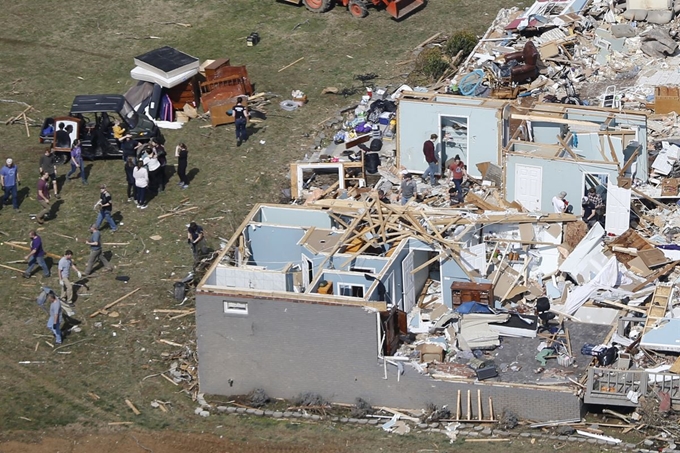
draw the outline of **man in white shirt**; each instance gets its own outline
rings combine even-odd
[[[552,198],[552,202],[553,208],[555,213],[571,213],[573,207],[569,205],[568,201],[565,200],[567,193],[563,191],[556,196]]]

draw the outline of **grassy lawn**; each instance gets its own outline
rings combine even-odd
[[[125,178],[121,160],[88,162],[89,186],[75,181],[65,184],[55,216],[39,229],[47,250],[60,256],[67,247],[75,252],[76,263],[83,269],[88,251],[82,241],[97,213],[91,209],[98,198],[98,185],[107,183],[113,196],[115,219],[122,225],[114,236],[103,226],[103,241],[130,244],[107,247],[117,268],[113,275],[99,271],[80,288],[75,308],[84,329],[65,340],[72,345],[56,351],[45,342],[51,341],[44,314],[34,302],[42,284],[57,288],[56,262],[52,263],[53,277],[43,280],[39,272],[28,281],[12,270],[0,268],[1,309],[0,434],[6,438],[27,439],[47,429],[58,438],[97,432],[109,440],[108,422],[134,421],[134,427],[152,438],[158,431],[214,434],[241,444],[247,441],[279,445],[286,451],[368,451],[419,451],[487,450],[488,446],[450,446],[444,436],[390,436],[377,429],[321,424],[295,424],[261,419],[214,416],[204,419],[193,414],[195,404],[177,387],[157,375],[170,367],[161,354],[177,352],[178,348],[157,341],[163,339],[196,348],[192,317],[170,320],[169,315],[152,313],[154,308],[174,308],[172,281],[191,270],[191,254],[184,240],[186,224],[193,219],[205,227],[211,247],[219,247],[219,238],[228,238],[256,202],[278,202],[281,190],[288,187],[288,163],[308,153],[322,121],[357,99],[320,94],[323,87],[361,87],[356,74],[378,73],[377,86],[398,86],[406,78],[410,66],[395,64],[412,58],[413,47],[438,31],[449,33],[466,28],[481,35],[501,6],[513,6],[508,1],[432,0],[425,9],[398,23],[385,12],[372,9],[367,19],[355,20],[342,7],[320,16],[301,8],[271,0],[123,0],[113,3],[71,2],[0,2],[5,20],[0,35],[0,99],[22,101],[38,109],[27,116],[41,122],[42,117],[66,114],[75,94],[123,93],[134,84],[129,75],[134,56],[167,44],[202,59],[229,57],[233,65],[246,65],[257,90],[278,95],[268,107],[269,119],[252,127],[252,139],[237,149],[232,127],[201,128],[209,123],[195,119],[179,131],[164,131],[170,156],[177,142],[184,141],[190,149],[189,167],[196,174],[189,190],[178,190],[175,176],[164,193],[152,200],[144,212],[125,201]],[[30,128],[30,139],[22,124],[4,126],[4,121],[24,110],[20,104],[0,102],[0,158],[13,157],[23,178],[21,214],[7,207],[0,211],[0,263],[23,269],[26,251],[11,249],[5,241],[28,241],[28,231],[39,226],[28,217],[39,210],[35,195],[39,158],[45,148],[37,143],[38,127]],[[285,112],[277,106],[297,88],[306,92],[311,102],[295,112]],[[118,317],[88,315],[137,287],[142,289],[115,307]],[[493,445],[499,451],[545,451],[523,440],[508,446]],[[176,207],[188,196],[185,207],[199,207],[190,213],[158,220],[158,216]],[[167,413],[150,407],[151,400],[170,401],[173,410]],[[244,38],[256,30],[263,40],[255,47],[246,47]],[[136,417],[124,403],[129,398],[142,412]],[[114,275],[130,276],[128,284],[114,279]],[[302,61],[283,71],[277,70],[302,57]],[[168,24],[175,22],[188,23],[191,27]],[[69,167],[59,168],[63,178]]]

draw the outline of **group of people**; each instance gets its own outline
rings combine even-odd
[[[152,139],[147,145],[143,145],[131,139],[131,135],[122,136],[121,147],[123,151],[124,167],[127,183],[127,196],[129,202],[134,201],[139,209],[147,209],[148,195],[151,193],[155,194],[164,192],[168,181],[167,168],[167,153],[164,146]],[[178,185],[183,189],[189,189],[189,180],[187,176],[188,154],[188,148],[184,143],[180,143],[175,149],[175,156],[178,162],[177,169],[179,180]]]
[[[605,214],[605,210],[606,206],[602,196],[597,191],[595,187],[590,187],[581,199],[582,219],[588,226],[588,228],[592,228],[596,223],[600,223],[604,228]],[[567,193],[562,191],[552,199],[553,209],[555,213],[573,213],[573,205],[566,199]]]
[[[454,186],[449,191],[450,202],[451,206],[455,206],[464,202],[465,195],[463,187],[464,180],[468,177],[465,165],[458,154],[449,163],[447,169],[448,174],[447,178]],[[428,166],[422,175],[422,181],[427,184],[429,183],[432,187],[436,187],[441,184],[437,181],[437,175],[440,171],[440,167],[435,145],[438,139],[438,134],[431,134],[430,138],[423,143],[423,154]],[[400,203],[403,205],[416,198],[418,193],[417,183],[410,172],[405,169],[402,173],[402,180],[399,193],[400,197]]]
[[[118,226],[113,217],[113,198],[106,185],[102,184],[95,208],[98,212],[95,222],[89,228],[90,234],[85,243],[91,250],[83,272],[74,263],[72,250],[65,250],[57,264],[60,292],[59,296],[51,290],[46,299],[49,303],[49,317],[47,326],[52,332],[58,345],[63,341],[63,332],[60,326],[64,320],[64,309],[68,314],[74,302],[75,287],[79,284],[71,278],[76,273],[79,279],[89,277],[99,262],[108,271],[115,269],[103,253],[100,227],[104,222],[108,223],[111,233],[117,232]],[[147,208],[148,192],[164,192],[169,179],[166,172],[167,154],[162,144],[152,140],[147,144],[138,143],[122,130],[120,140],[128,186],[128,201],[135,201],[139,209]],[[52,200],[61,198],[57,174],[59,162],[52,148],[47,148],[40,159],[36,198],[41,208],[36,217],[37,223],[42,225],[48,220],[52,209]],[[16,212],[20,212],[18,188],[21,182],[18,166],[9,157],[0,171],[0,184],[3,190],[3,206],[11,202]],[[23,274],[24,278],[30,278],[37,267],[41,268],[43,277],[48,278],[52,276],[46,258],[48,254],[44,248],[43,240],[36,230],[30,230],[30,250],[25,258],[29,263]],[[87,185],[87,176],[84,165],[80,140],[72,140],[70,156],[70,170],[66,175],[66,181],[79,177]],[[206,251],[203,228],[193,222],[187,227],[187,237],[195,262],[199,260]],[[174,149],[177,162],[178,185],[183,189],[189,189],[189,178],[187,174],[188,158],[188,148],[183,142]]]

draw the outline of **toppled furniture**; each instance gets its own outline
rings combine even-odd
[[[504,57],[506,64],[511,64],[512,62],[524,64],[518,64],[511,69],[511,81],[515,83],[531,82],[537,78],[539,74],[538,66],[539,52],[532,41],[527,41],[522,51],[514,52],[505,55]]]
[[[227,64],[214,69],[209,67],[213,65],[206,67],[206,78],[210,72],[211,77],[216,77],[200,84],[200,93],[204,111],[209,111],[213,106],[225,103],[231,99],[240,96],[247,96],[253,94],[253,88],[251,83],[245,66],[230,66]]]

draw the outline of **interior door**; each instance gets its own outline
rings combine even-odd
[[[411,273],[414,268],[414,251],[410,251],[402,262],[402,279],[403,291],[402,310],[408,313],[413,307],[416,301],[415,296],[414,275]]]
[[[630,224],[630,215],[631,189],[624,189],[608,182],[607,189],[606,209],[605,228],[606,232],[616,235],[620,235],[628,229]]]
[[[515,200],[522,204],[528,211],[540,211],[542,198],[542,168],[537,166],[524,165],[520,164],[515,164]]]

